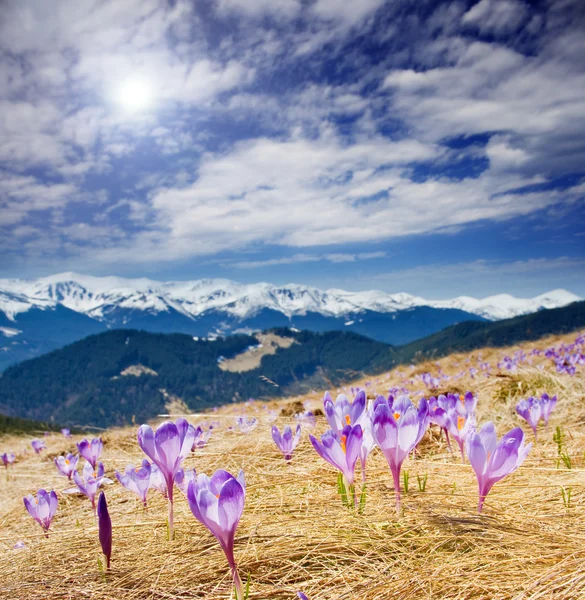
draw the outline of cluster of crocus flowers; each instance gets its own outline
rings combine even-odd
[[[446,433],[447,440],[449,440],[449,436],[456,441],[460,450],[462,461],[465,462],[465,441],[475,425],[475,411],[477,403],[477,398],[470,391],[463,395],[457,396],[453,394],[444,395],[440,395],[437,399],[433,398],[429,399],[429,417],[431,421],[439,425]]]
[[[76,470],[79,458],[79,456],[69,453],[64,456],[59,456],[54,459],[55,464],[60,473],[66,477],[71,480],[73,474]]]
[[[37,439],[34,439],[31,441],[31,445],[36,454],[39,454],[43,449],[47,449],[45,443],[41,440]]]
[[[557,396],[550,397],[546,392],[539,398],[531,397],[521,400],[516,406],[516,411],[518,415],[525,419],[533,431],[536,440],[537,437],[537,430],[538,422],[542,419],[547,427],[551,413],[557,402]]]
[[[396,509],[398,514],[400,513],[401,499],[400,474],[402,465],[407,456],[416,446],[422,438],[428,426],[428,405],[425,399],[421,399],[418,410],[413,404],[408,396],[403,395],[395,399],[391,396],[387,399],[382,396],[378,396],[374,403],[372,432],[374,440],[381,449],[388,463],[392,474],[396,498]]]
[[[32,495],[25,496],[23,500],[27,511],[41,526],[47,535],[58,506],[58,498],[54,491],[48,492],[43,489],[39,489],[36,498]]]
[[[95,469],[101,455],[103,448],[103,443],[101,438],[95,438],[90,441],[85,439],[76,444],[80,455]]]
[[[149,425],[143,425],[139,428],[137,437],[139,445],[143,451],[158,467],[165,481],[168,501],[168,521],[169,539],[172,540],[174,535],[173,524],[173,490],[176,473],[181,466],[183,461],[190,453],[195,437],[194,427],[183,418],[179,418],[175,423],[168,421],[161,424],[155,433]]]
[[[252,417],[248,417],[241,415],[236,418],[236,426],[238,430],[242,433],[246,434],[251,432],[257,427],[258,423],[258,419]]]
[[[533,444],[524,445],[524,434],[521,428],[516,428],[504,435],[498,444],[496,431],[492,422],[487,422],[478,433],[472,432],[467,439],[467,452],[470,463],[477,477],[479,492],[478,512],[482,512],[485,499],[493,485],[518,468],[524,461]]]
[[[290,426],[285,426],[282,435],[276,426],[272,426],[272,437],[277,447],[283,454],[284,458],[287,462],[291,460],[292,454],[300,441],[301,433],[301,426],[299,423],[296,428],[294,437]]]
[[[244,508],[246,487],[243,470],[235,477],[225,470],[218,470],[210,477],[204,474],[197,475],[196,479],[191,480],[188,486],[187,495],[189,506],[195,518],[203,524],[217,539],[225,554],[232,573],[237,600],[245,600],[244,588],[238,572],[234,554],[234,543],[236,530]]]
[[[136,468],[131,465],[127,467],[124,473],[115,472],[115,476],[122,486],[138,495],[145,508],[147,507],[147,494],[150,487],[151,469],[151,464],[147,459],[143,459],[141,466]]]

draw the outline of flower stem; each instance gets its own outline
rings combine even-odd
[[[232,567],[232,573],[236,595],[236,600],[245,600],[245,593],[243,584],[238,573],[237,568],[234,563]]]
[[[400,471],[401,470],[397,469],[392,471],[392,473],[396,498],[396,510],[397,516],[400,516],[401,504],[401,499],[400,476]]]
[[[168,531],[169,541],[172,541],[174,538],[174,524],[173,503],[172,499],[169,495],[168,510]]]

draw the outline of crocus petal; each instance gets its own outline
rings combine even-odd
[[[150,459],[156,462],[158,458],[156,451],[155,440],[154,433],[151,427],[147,425],[140,425],[137,436],[138,443],[140,447]]]
[[[225,534],[233,538],[233,536],[242,514],[244,506],[244,492],[240,484],[235,478],[231,477],[222,487],[219,498],[218,506],[220,525]]]

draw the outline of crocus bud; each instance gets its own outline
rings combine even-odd
[[[101,492],[99,497],[97,509],[98,518],[99,538],[103,553],[105,555],[107,562],[107,568],[110,569],[110,563],[112,543],[112,528],[111,519],[108,510],[105,493]]]

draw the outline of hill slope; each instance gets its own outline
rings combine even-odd
[[[495,420],[499,436],[520,425],[531,442],[535,441],[529,427],[515,414],[514,406],[521,397],[546,392],[559,398],[547,430],[540,424],[537,438],[524,464],[490,491],[481,517],[477,513],[478,487],[472,467],[449,453],[443,436],[433,427],[404,462],[403,473],[409,472],[410,490],[403,490],[403,515],[396,517],[391,473],[380,449],[373,450],[367,461],[367,498],[362,516],[343,506],[336,489],[337,471],[318,456],[308,439],[309,432],[318,437],[328,428],[324,417],[318,417],[314,430],[304,425],[299,445],[287,464],[271,438],[271,424],[282,428],[295,422],[290,416],[272,417],[290,407],[285,400],[267,403],[273,414],[263,409],[263,402],[222,407],[207,419],[189,418],[194,425],[215,425],[208,443],[186,457],[184,467],[208,475],[218,469],[245,473],[247,487],[243,515],[236,532],[234,551],[242,578],[250,577],[250,599],[293,600],[300,589],[312,600],[417,600],[421,598],[582,600],[585,595],[584,503],[582,499],[585,440],[583,424],[583,366],[575,377],[556,373],[551,362],[542,370],[527,362],[518,374],[500,374],[496,366],[503,356],[521,349],[528,357],[533,347],[573,341],[575,336],[483,352],[481,360],[489,362],[491,372],[459,377],[463,364],[476,364],[478,357],[464,354],[419,364],[419,370],[450,375],[452,385],[478,394],[478,424]],[[227,561],[217,541],[193,516],[182,493],[175,491],[175,541],[166,541],[167,502],[157,490],[148,491],[148,511],[134,494],[116,482],[105,489],[113,530],[112,568],[104,576],[96,564],[101,552],[95,518],[87,497],[62,493],[72,484],[58,473],[51,457],[73,451],[81,436],[66,439],[59,435],[46,437],[47,452],[32,454],[28,438],[12,436],[0,438],[0,452],[16,452],[17,460],[0,479],[1,571],[0,597],[12,600],[88,598],[95,600],[117,600],[199,598],[222,600],[233,598]],[[136,443],[137,425],[103,432],[105,475],[115,480],[114,471],[138,464],[145,456]],[[41,488],[56,491],[60,503],[47,538],[25,509],[22,497]],[[420,378],[401,368],[354,385],[367,386],[368,394],[387,393],[388,386],[404,386],[414,398],[421,385]],[[233,429],[236,414],[258,418],[258,427],[248,436]],[[558,425],[563,431],[563,450],[572,461],[572,469],[565,468],[553,435]],[[323,387],[298,399],[320,407]]]
[[[218,364],[224,359],[230,359],[259,343],[255,336],[237,335],[214,341],[200,340],[181,334],[158,334],[129,330],[118,330],[91,336],[67,347],[7,369],[0,379],[0,413],[66,424],[104,426],[121,425],[150,418],[165,411],[165,405],[175,397],[193,411],[241,400],[291,395],[319,387],[335,387],[364,373],[379,373],[398,364],[486,346],[500,346],[585,327],[585,301],[565,307],[494,323],[463,323],[421,341],[397,348],[348,332],[311,333],[282,328],[273,330],[275,334],[293,339],[295,343],[263,357],[258,367],[242,372],[233,372],[221,369]]]

